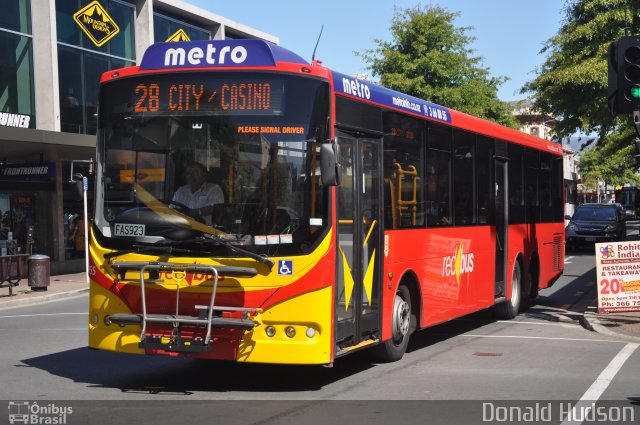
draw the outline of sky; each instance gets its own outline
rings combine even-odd
[[[499,88],[498,96],[502,101],[520,100],[527,96],[519,93],[520,88],[535,77],[535,70],[542,65],[546,57],[539,53],[546,41],[557,33],[563,21],[562,0],[441,0],[437,2],[412,0],[325,0],[317,3],[306,0],[241,0],[237,1],[203,0],[185,0],[187,2],[263,32],[279,37],[281,46],[290,50],[310,61],[315,44],[323,24],[324,29],[316,54],[316,59],[321,60],[325,66],[346,74],[362,73],[370,75],[367,64],[355,53],[377,48],[376,39],[390,40],[389,28],[395,8],[407,9],[416,5],[437,5],[460,14],[454,24],[459,27],[474,27],[466,33],[477,39],[469,46],[475,50],[475,55],[483,58],[483,67],[488,68],[493,77],[504,76],[510,79]]]

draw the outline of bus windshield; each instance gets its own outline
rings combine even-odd
[[[191,72],[133,77],[104,84],[101,89],[98,137],[97,184],[96,228],[106,243],[115,248],[163,244],[184,246],[217,237],[255,253],[273,255],[309,253],[328,224],[328,192],[321,186],[319,172],[319,147],[327,137],[329,102],[329,84],[317,79],[270,73],[244,72]],[[212,244],[210,249],[218,256],[238,256],[221,244]]]

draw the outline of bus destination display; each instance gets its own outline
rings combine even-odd
[[[284,82],[276,80],[238,80],[200,81],[156,81],[150,80],[133,85],[133,100],[133,113],[166,114],[182,114],[186,115],[204,113],[219,115],[283,115]]]

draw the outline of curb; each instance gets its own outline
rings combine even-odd
[[[69,298],[76,295],[80,295],[84,293],[89,291],[89,288],[82,288],[63,292],[43,295],[13,300],[10,300],[0,303],[0,310],[6,310],[18,307],[22,307],[39,304],[46,302],[51,301],[67,298]]]
[[[588,311],[585,311],[583,316],[580,322],[583,327],[591,331],[609,336],[618,339],[630,342],[640,343],[640,337],[633,336],[618,332],[612,330],[601,322],[596,313]]]

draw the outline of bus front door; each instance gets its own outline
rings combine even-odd
[[[336,339],[336,355],[343,354],[355,348],[361,347],[377,341],[380,337],[380,283],[381,257],[380,240],[382,235],[381,222],[381,172],[381,139],[361,137],[344,133],[338,131],[338,139],[341,149],[343,172],[341,185],[337,189],[337,203],[336,207],[338,227],[337,278],[335,307]]]

